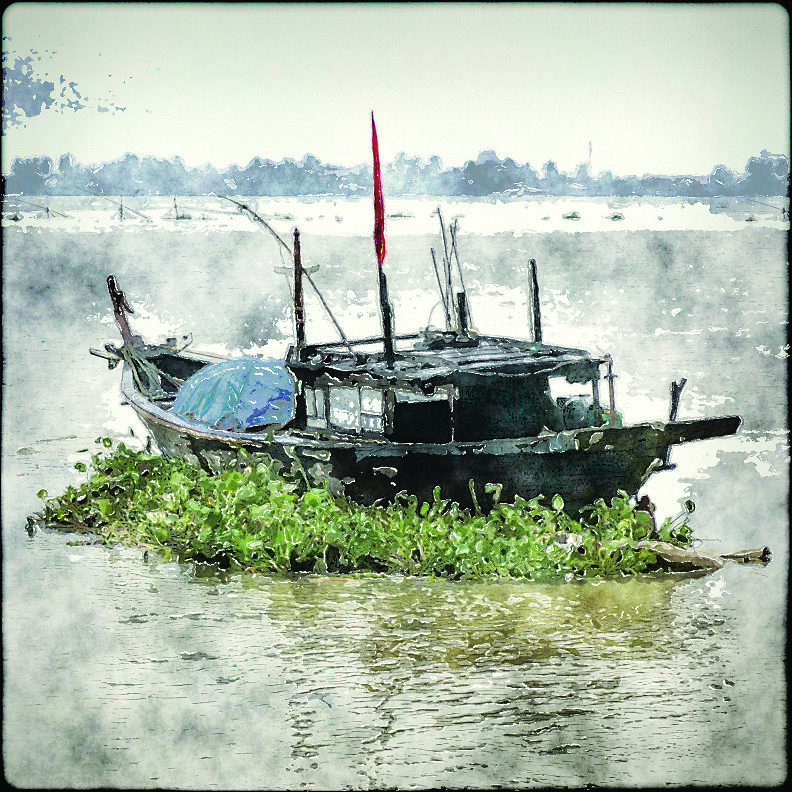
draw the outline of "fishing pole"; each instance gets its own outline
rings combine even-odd
[[[289,254],[293,257],[294,253],[287,243],[282,239],[266,220],[263,219],[258,213],[245,203],[236,200],[227,196],[219,196],[224,198],[242,209],[267,229]],[[351,344],[339,324],[326,301],[310,275],[310,271],[301,266],[303,276],[305,277],[313,289],[334,325],[340,337],[347,347],[352,352]]]
[[[247,212],[255,219],[263,225],[285,249],[289,252],[290,256],[293,256],[293,252],[291,248],[263,218],[249,206],[228,196],[219,196],[229,201]]]
[[[756,200],[752,198],[747,199],[754,203],[776,210],[781,211],[782,215],[782,219],[788,217],[788,211],[785,206],[780,207],[772,205]]]
[[[123,210],[125,208],[122,203],[103,195],[98,195],[89,191],[84,188],[78,187],[80,190],[93,197],[99,197],[112,203],[118,206]],[[140,216],[147,221],[151,223],[151,219],[142,213],[130,207],[126,207],[127,211],[130,211]]]
[[[43,206],[26,201],[18,199],[16,199],[16,202],[45,211],[49,214],[57,215],[61,217],[68,218],[68,215],[52,210],[47,206]]]
[[[769,208],[778,209],[780,208],[783,212],[783,207],[779,207],[772,205],[759,201],[756,200],[752,198],[747,199],[752,202]]]

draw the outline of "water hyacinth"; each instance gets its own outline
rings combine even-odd
[[[242,452],[236,465],[213,477],[186,461],[134,450],[121,443],[112,451],[110,438],[96,438],[103,449],[93,456],[88,480],[51,499],[42,489],[43,508],[37,519],[48,527],[88,534],[105,543],[143,546],[182,561],[209,562],[231,570],[273,573],[309,572],[330,573],[361,571],[460,578],[504,577],[544,580],[567,576],[593,576],[635,573],[650,569],[656,560],[651,551],[636,546],[643,539],[659,539],[685,548],[692,542],[688,523],[677,525],[668,518],[657,530],[649,514],[635,509],[623,491],[607,505],[601,498],[574,518],[565,512],[563,500],[558,494],[546,505],[542,496],[527,501],[518,496],[512,504],[500,503],[500,485],[486,485],[485,492],[492,500],[486,512],[480,508],[471,485],[475,508],[470,512],[441,497],[437,487],[432,503],[419,502],[415,497],[401,492],[391,504],[364,506],[333,496],[327,487],[310,487],[298,463],[287,469],[273,459],[250,458]]]

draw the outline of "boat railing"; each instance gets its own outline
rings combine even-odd
[[[319,351],[324,349],[354,346],[359,346],[383,344],[383,336],[374,337],[370,337],[358,339],[352,339],[347,342],[341,340],[337,341],[322,342],[317,344],[306,344],[304,349],[310,351],[314,350]],[[420,338],[420,334],[416,333],[400,334],[393,337],[395,341],[403,341],[412,340]]]

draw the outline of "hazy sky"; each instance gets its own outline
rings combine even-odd
[[[445,166],[461,165],[486,148],[539,169],[551,157],[567,172],[587,159],[591,140],[593,172],[610,170],[615,174],[706,174],[718,163],[742,172],[748,159],[764,149],[789,156],[789,19],[781,6],[770,4],[372,4],[21,4],[10,6],[3,16],[3,50],[20,56],[36,51],[36,73],[60,86],[73,82],[87,106],[76,111],[58,104],[10,129],[3,141],[3,172],[14,156],[73,154],[81,164],[97,164],[131,152],[139,155],[182,156],[188,165],[246,165],[255,155],[276,160],[310,153],[329,163],[355,165],[370,159],[369,112],[375,110],[383,162],[402,151],[423,157],[439,154]],[[126,110],[100,112],[113,104]]]

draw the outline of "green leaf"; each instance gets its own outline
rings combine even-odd
[[[486,513],[481,509],[465,510],[441,496],[436,486],[431,503],[419,502],[415,496],[400,492],[391,504],[366,507],[341,498],[335,500],[326,487],[310,488],[297,470],[294,478],[273,461],[225,470],[220,476],[210,476],[183,460],[165,458],[129,449],[121,442],[112,453],[91,457],[92,472],[86,482],[46,501],[42,510],[46,521],[79,526],[81,531],[93,531],[106,543],[158,545],[164,554],[183,559],[201,556],[226,558],[234,569],[252,569],[266,572],[311,571],[320,558],[334,571],[370,570],[460,578],[511,576],[543,581],[566,576],[614,575],[641,571],[652,563],[651,553],[635,550],[635,541],[648,535],[652,524],[645,512],[636,512],[622,491],[607,505],[602,498],[581,510],[578,520],[565,513],[563,498],[557,494],[547,506],[540,495],[528,501],[518,496],[510,504],[499,503],[500,485],[479,483],[491,505]],[[676,526],[667,518],[659,531],[661,537],[685,547],[693,540],[688,523]],[[554,539],[558,533],[581,537],[579,542],[559,543]],[[39,490],[38,497],[49,498],[47,490]],[[76,463],[77,470],[86,471],[85,463]],[[471,496],[477,491],[470,481]]]

